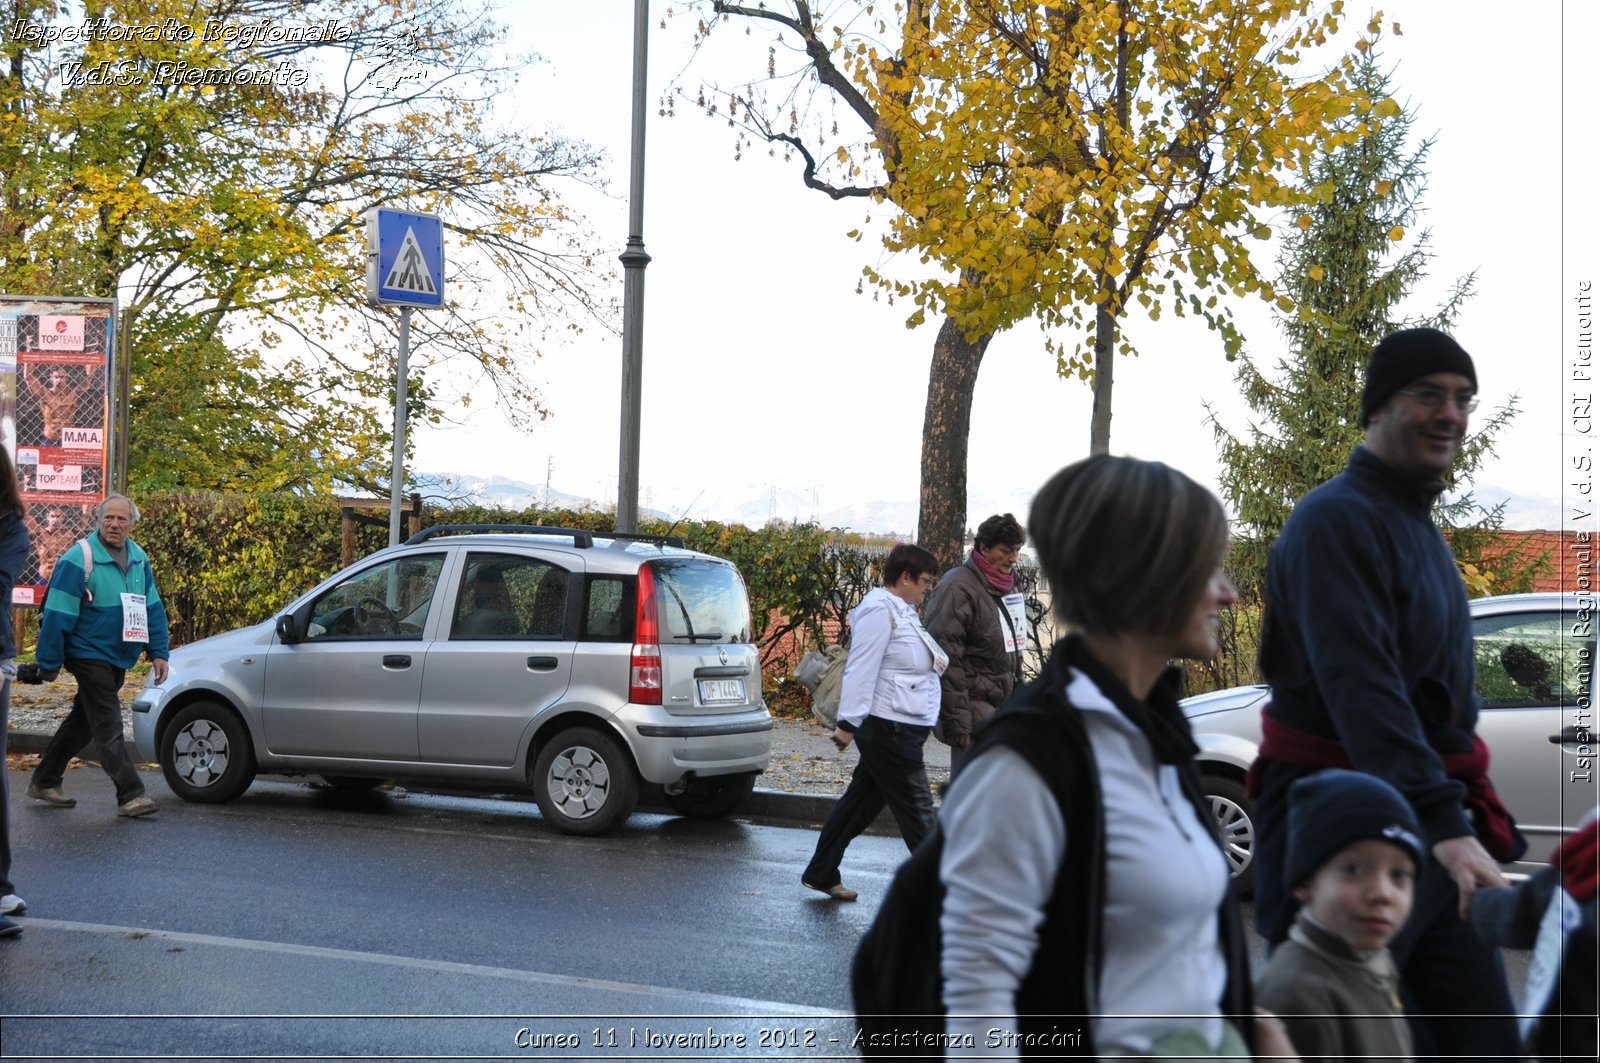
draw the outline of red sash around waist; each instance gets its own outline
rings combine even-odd
[[[1505,862],[1519,858],[1526,849],[1526,843],[1494,789],[1487,775],[1490,758],[1488,746],[1474,733],[1470,752],[1440,755],[1447,776],[1463,783],[1468,790],[1463,802],[1469,812],[1477,838],[1494,859]],[[1247,792],[1254,799],[1259,788],[1259,769],[1262,761],[1268,759],[1300,767],[1357,769],[1341,742],[1289,727],[1262,711],[1262,741],[1256,762],[1251,767],[1247,780]]]

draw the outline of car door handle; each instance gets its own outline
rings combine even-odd
[[[395,669],[405,669],[410,667],[411,663],[411,656],[402,654],[390,654],[383,656],[382,661],[383,667]]]
[[[1593,732],[1587,729],[1580,730],[1577,726],[1568,726],[1560,734],[1548,736],[1548,741],[1553,744],[1591,744],[1593,740]]]
[[[530,670],[541,671],[548,671],[555,670],[559,665],[559,659],[554,656],[529,656],[527,660],[527,666]]]

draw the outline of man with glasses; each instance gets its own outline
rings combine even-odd
[[[1286,938],[1295,913],[1294,882],[1284,881],[1288,789],[1298,778],[1325,767],[1353,768],[1384,779],[1408,798],[1423,828],[1430,857],[1419,873],[1410,920],[1390,948],[1399,965],[1418,1058],[1435,1054],[1510,1060],[1518,1054],[1514,1011],[1498,954],[1477,939],[1465,915],[1474,889],[1505,884],[1495,860],[1514,860],[1526,846],[1487,781],[1487,751],[1474,733],[1478,713],[1469,607],[1457,565],[1431,514],[1458,454],[1476,401],[1477,380],[1472,359],[1452,337],[1434,328],[1411,328],[1385,335],[1371,354],[1359,413],[1365,437],[1344,471],[1300,500],[1270,556],[1260,666],[1273,694],[1263,720],[1263,744],[1250,776],[1256,799],[1257,928],[1274,945]]]

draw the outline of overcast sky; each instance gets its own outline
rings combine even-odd
[[[732,129],[680,106],[676,118],[657,117],[653,103],[691,59],[684,14],[657,30],[668,5],[652,2],[644,237],[651,260],[645,286],[641,502],[675,514],[694,503],[693,518],[729,518],[730,499],[782,497],[777,516],[805,518],[881,500],[915,507],[924,394],[936,323],[907,331],[906,310],[856,293],[862,265],[880,260],[876,245],[844,236],[864,220],[861,203],[837,203],[800,185],[798,167],[753,152],[735,162]],[[1478,482],[1553,501],[1574,494],[1565,468],[1582,445],[1568,410],[1578,282],[1593,279],[1596,257],[1593,45],[1597,18],[1591,0],[1529,0],[1512,15],[1502,2],[1409,0],[1382,5],[1404,34],[1384,40],[1395,94],[1416,110],[1415,132],[1435,136],[1424,218],[1437,258],[1416,307],[1432,307],[1455,277],[1477,270],[1478,293],[1462,313],[1456,336],[1474,356],[1486,405],[1519,393],[1522,411]],[[555,415],[528,435],[512,431],[483,403],[468,427],[418,432],[415,469],[505,476],[562,490],[614,503],[617,470],[621,339],[594,329],[539,361],[533,373]],[[532,0],[507,11],[518,41],[547,60],[524,77],[513,114],[609,148],[612,197],[584,199],[596,230],[620,251],[626,240],[632,2]],[[1055,469],[1086,454],[1091,395],[1085,383],[1057,378],[1037,327],[1026,323],[995,339],[982,366],[971,422],[969,520],[1006,508],[1023,516],[1033,491]],[[1145,355],[1118,363],[1112,451],[1166,461],[1215,487],[1218,463],[1204,407],[1209,401],[1237,431],[1247,420],[1220,343],[1193,322],[1166,315],[1155,325],[1134,315],[1126,323]],[[766,41],[725,26],[690,65],[688,80],[732,84],[764,70]],[[1252,306],[1240,317],[1257,362],[1276,362],[1282,345],[1270,318]]]

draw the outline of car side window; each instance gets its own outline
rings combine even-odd
[[[585,592],[584,620],[581,638],[585,641],[632,641],[633,598],[636,593],[636,581],[622,577],[606,576],[593,576],[588,579]]]
[[[1575,614],[1548,611],[1474,618],[1474,646],[1477,690],[1484,709],[1532,707],[1576,703],[1592,670],[1596,642],[1591,624],[1579,623]]]
[[[420,640],[446,555],[439,553],[402,557],[355,573],[323,593],[312,605],[307,640],[357,639]]]
[[[561,638],[564,634],[569,571],[547,561],[524,555],[475,552],[468,554],[457,596],[450,637],[454,640],[535,639]]]

